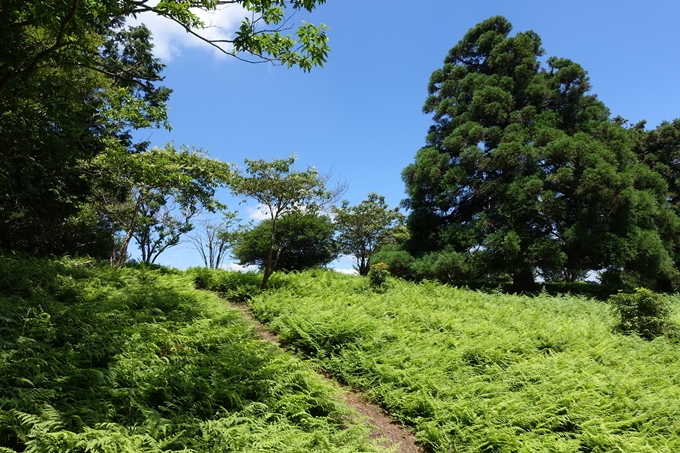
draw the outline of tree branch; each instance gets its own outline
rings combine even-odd
[[[5,75],[0,81],[0,97],[11,81],[18,77],[19,75],[32,72],[38,69],[37,67],[40,62],[58,50],[71,44],[62,42],[66,33],[66,27],[75,17],[78,8],[79,0],[74,0],[71,9],[62,21],[54,44],[36,55],[31,63],[26,67],[16,71],[12,71]]]

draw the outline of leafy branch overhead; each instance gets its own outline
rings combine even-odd
[[[294,28],[291,16],[301,9],[310,12],[326,0],[235,0],[225,1],[207,0],[187,1],[165,0],[113,0],[93,1],[73,0],[54,2],[7,0],[0,7],[0,71],[0,98],[15,79],[52,67],[76,66],[100,72],[114,78],[121,78],[142,85],[161,80],[157,74],[140,72],[133,67],[125,68],[101,52],[101,46],[122,30],[126,20],[144,13],[152,13],[184,27],[186,32],[226,54],[247,62],[268,62],[299,67],[306,71],[325,63],[329,50],[326,25],[317,26],[304,22],[296,28],[294,37],[286,33]],[[209,26],[200,19],[199,12],[212,12],[229,7],[240,7],[245,15],[233,39],[213,39],[203,32]]]
[[[154,6],[149,0],[132,1],[133,6],[129,14],[136,15],[142,12],[152,12],[184,26],[187,32],[224,53],[250,63],[272,62],[289,66],[297,66],[308,72],[313,66],[324,66],[329,52],[327,33],[328,27],[323,24],[317,26],[304,22],[295,31],[296,38],[285,32],[293,30],[292,15],[288,14],[286,8],[290,7],[294,13],[301,10],[310,12],[326,0],[274,0],[233,0],[227,1],[201,0],[193,2],[179,2],[171,0],[163,0]],[[212,39],[201,33],[207,26],[195,12],[200,11],[214,11],[234,5],[240,6],[244,11],[244,17],[233,39]]]

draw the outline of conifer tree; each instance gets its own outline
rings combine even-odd
[[[535,289],[534,273],[538,270],[561,271],[567,281],[586,270],[611,266],[643,272],[647,276],[673,273],[671,260],[659,231],[664,220],[666,186],[661,176],[636,161],[631,135],[619,118],[612,120],[608,108],[587,90],[591,87],[585,69],[569,59],[551,57],[541,62],[544,53],[539,36],[533,30],[510,35],[512,26],[504,17],[495,16],[473,27],[449,53],[442,68],[432,74],[423,111],[434,116],[427,138],[427,145],[418,151],[414,162],[403,171],[408,197],[404,204],[411,211],[408,222],[412,237],[410,243],[411,251],[423,253],[452,246],[457,250],[483,254],[487,272],[511,275],[517,291]]]

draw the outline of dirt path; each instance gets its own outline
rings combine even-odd
[[[386,447],[392,447],[398,444],[397,453],[421,453],[422,449],[415,445],[415,438],[411,432],[407,430],[402,426],[391,422],[388,416],[384,414],[380,407],[363,399],[361,394],[353,391],[346,387],[341,386],[343,392],[341,395],[342,402],[356,410],[372,427],[371,438],[381,438],[385,440],[382,445]],[[281,346],[281,342],[279,338],[254,318],[246,305],[227,302],[229,306],[240,310],[249,321],[253,324],[258,335],[261,339],[269,341]]]

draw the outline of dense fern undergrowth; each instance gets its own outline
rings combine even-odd
[[[216,296],[194,289],[191,277],[177,271],[140,269],[115,270],[77,260],[39,260],[0,255],[0,451],[5,452],[293,452],[336,452],[381,451],[367,440],[367,427],[354,422],[349,410],[333,399],[335,389],[323,381],[306,365],[256,337],[237,310],[228,310]]]
[[[258,318],[271,326],[291,348],[306,356],[339,380],[365,391],[399,421],[416,429],[418,441],[430,452],[680,452],[680,350],[676,341],[662,336],[649,342],[634,335],[616,334],[617,319],[608,303],[582,297],[541,295],[533,297],[492,294],[449,287],[429,282],[417,284],[389,279],[386,292],[372,292],[366,279],[321,271],[276,276],[273,289],[255,296],[249,303]],[[217,272],[203,273],[196,278],[201,283],[227,293],[253,277]],[[674,298],[671,305],[676,323],[678,303]]]

